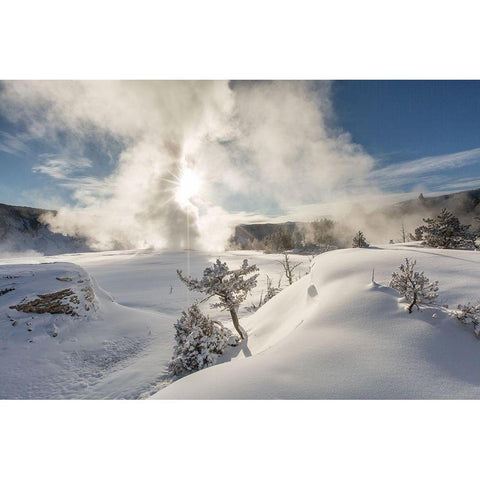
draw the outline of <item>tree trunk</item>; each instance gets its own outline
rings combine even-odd
[[[408,310],[409,314],[412,313],[412,309],[415,304],[416,306],[417,298],[417,294],[414,290],[414,294],[412,303],[409,305]]]
[[[234,308],[233,308],[229,310],[230,313],[232,318],[233,324],[236,330],[240,336],[242,340],[245,338],[242,330],[240,326],[238,317],[236,312]]]

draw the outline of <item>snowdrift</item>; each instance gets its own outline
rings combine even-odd
[[[71,263],[49,263],[51,264],[0,265],[0,398],[138,398],[144,390],[148,390],[153,379],[147,376],[153,371],[147,366],[159,358],[146,355],[152,339],[152,326],[158,318],[155,314],[125,307],[115,303],[109,295],[100,288],[84,269]]]
[[[470,328],[450,316],[445,304],[454,307],[457,303],[478,302],[480,295],[480,252],[430,249],[407,245],[331,251],[318,256],[310,274],[283,291],[250,317],[242,319],[249,338],[233,356],[232,360],[198,372],[176,381],[152,397],[156,399],[367,399],[480,398],[480,344]],[[408,314],[396,291],[378,284],[388,285],[391,273],[407,256],[417,259],[417,267],[433,280],[440,280],[440,290],[436,305]],[[370,283],[373,267],[376,283]]]

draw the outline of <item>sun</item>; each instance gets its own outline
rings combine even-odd
[[[198,175],[194,171],[189,168],[184,168],[179,178],[176,190],[175,197],[178,202],[182,205],[188,205],[193,197],[199,193],[201,185],[201,181]]]

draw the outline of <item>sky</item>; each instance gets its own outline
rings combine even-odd
[[[373,202],[384,196],[391,201],[413,195],[462,190],[480,187],[480,81],[376,81],[258,82],[245,81],[181,82],[20,82],[13,81],[0,83],[0,202],[61,210],[52,227],[58,231],[92,235],[100,247],[113,246],[119,241],[125,246],[138,246],[148,237],[147,245],[164,246],[170,241],[176,244],[185,214],[194,219],[199,238],[212,229],[212,218],[223,224],[244,219],[315,217],[333,203],[358,201]],[[189,169],[203,187],[186,203],[174,196],[184,170]],[[157,239],[159,228],[166,233]]]

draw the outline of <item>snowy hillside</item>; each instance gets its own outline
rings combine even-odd
[[[152,313],[134,311],[114,303],[107,293],[100,288],[82,268],[70,263],[54,263],[35,265],[0,265],[0,398],[127,398],[133,389],[148,388],[148,378],[124,368],[126,363],[148,351],[156,316]],[[108,378],[108,386],[103,382]],[[149,360],[155,360],[154,354]]]
[[[182,311],[195,299],[178,280],[176,268],[187,270],[187,252],[114,251],[41,257],[0,259],[0,291],[5,291],[0,296],[0,398],[145,398],[170,382],[166,369],[173,352],[174,338],[174,324]],[[247,252],[248,256],[261,267],[261,276],[251,301],[257,302],[265,286],[267,273],[277,282],[282,268],[276,261],[280,256]],[[27,305],[40,300],[40,309],[47,302],[63,304],[67,313],[30,313],[30,306],[19,310],[9,307]],[[198,275],[216,256],[192,251],[190,265],[192,274]],[[232,266],[239,265],[244,257],[245,252],[220,254]],[[212,317],[230,323],[224,312],[209,311],[208,305],[203,305]],[[304,263],[298,270],[301,275],[306,272],[309,262],[306,257],[294,257]],[[247,301],[240,311],[241,316],[247,315]],[[52,298],[38,296],[53,294]],[[48,261],[62,263],[40,263]]]
[[[62,253],[88,251],[89,249],[84,239],[71,237],[57,233],[53,233],[41,220],[42,215],[48,211],[45,210],[27,207],[23,207],[0,204],[0,258],[8,256],[20,252],[25,252],[49,255]]]
[[[183,378],[160,391],[152,398],[165,399],[193,398],[198,399],[229,398],[235,399],[382,398],[480,398],[480,344],[471,329],[450,317],[444,307],[430,307],[408,314],[395,291],[371,283],[371,274],[374,267],[377,282],[387,285],[392,272],[406,256],[415,258],[419,267],[432,279],[440,282],[438,305],[463,303],[479,300],[480,256],[479,252],[425,249],[411,245],[333,251],[316,257],[312,273],[281,293],[244,322],[248,333],[248,341],[231,362],[218,365]]]
[[[248,398],[480,398],[480,344],[471,326],[463,325],[447,313],[458,304],[479,301],[480,252],[431,249],[407,244],[333,251],[316,256],[311,274],[304,276],[310,266],[308,257],[293,256],[293,261],[304,261],[298,272],[303,276],[252,315],[245,308],[257,301],[265,286],[267,273],[276,283],[283,268],[277,263],[281,256],[248,251],[221,253],[220,258],[236,269],[245,257],[260,267],[259,285],[239,310],[240,321],[247,331],[248,341],[226,351],[219,364],[171,383],[166,367],[172,355],[174,340],[174,325],[180,314],[196,298],[180,282],[175,272],[177,268],[187,271],[187,252],[114,251],[0,260],[0,398],[149,398]],[[406,256],[415,258],[419,269],[441,284],[436,304],[409,316],[395,291],[370,282],[373,267],[377,284],[387,285],[392,272]],[[216,255],[190,252],[190,272],[196,277],[215,260]],[[228,313],[209,309],[206,303],[201,306],[213,319],[220,320],[231,328]]]

